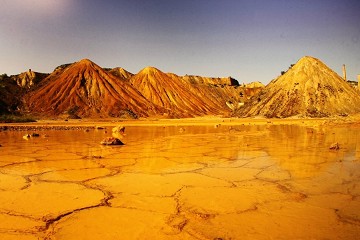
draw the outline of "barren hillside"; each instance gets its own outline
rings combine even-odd
[[[132,86],[110,74],[94,63],[86,58],[63,69],[56,71],[48,77],[52,81],[43,81],[48,82],[35,91],[25,97],[25,102],[30,112],[49,116],[54,115],[58,115],[66,113],[73,114],[83,117],[106,117],[110,116],[114,117],[125,116],[148,116],[156,113],[157,109],[136,90]]]
[[[20,87],[25,88],[31,88],[38,84],[39,83],[49,75],[50,74],[35,72],[30,69],[26,72],[24,72],[17,75],[11,76],[11,77]]]
[[[209,102],[215,102],[213,103],[220,106],[223,108],[235,110],[240,107],[242,103],[246,102],[253,96],[259,93],[263,87],[253,87],[240,86],[237,80],[230,77],[224,78],[216,78],[196,76],[188,75],[181,77],[174,74],[167,74],[173,78],[180,78],[188,88],[188,90],[200,96],[204,99]]]
[[[299,116],[320,117],[338,115],[343,115],[356,113],[360,111],[360,94],[338,75],[318,59],[307,56],[302,58],[292,67],[285,73],[267,85],[259,95],[251,99],[238,114],[240,116],[251,116],[282,117]]]
[[[213,101],[208,101],[201,93],[195,94],[193,90],[189,90],[193,87],[189,84],[187,85],[183,82],[176,75],[170,76],[153,67],[146,67],[130,79],[131,84],[142,93],[143,96],[151,102],[166,109],[166,113],[175,117],[188,117],[206,115],[212,115],[223,114],[229,111],[225,106],[221,106]]]

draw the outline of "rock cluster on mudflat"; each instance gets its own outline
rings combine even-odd
[[[120,139],[113,137],[108,137],[104,139],[101,142],[102,145],[124,145],[124,144]]]
[[[117,126],[113,128],[112,131],[114,133],[119,133],[123,134],[125,131],[125,126]]]

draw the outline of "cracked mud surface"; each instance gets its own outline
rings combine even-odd
[[[360,128],[339,127],[284,125],[267,124],[255,126],[243,125],[235,126],[137,126],[126,127],[126,136],[120,136],[125,146],[102,146],[98,143],[105,137],[111,135],[111,128],[87,131],[75,130],[62,131],[44,130],[39,138],[22,139],[24,132],[0,131],[0,239],[205,239],[356,239],[360,232]],[[338,141],[340,150],[330,150],[329,146]]]

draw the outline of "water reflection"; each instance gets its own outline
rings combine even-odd
[[[350,161],[356,160],[355,151],[356,153],[356,146],[359,140],[358,131],[349,131],[344,128],[335,128],[331,129],[321,128],[306,128],[298,126],[272,126],[269,130],[266,143],[262,142],[259,144],[263,145],[268,154],[284,169],[288,170],[294,178],[303,178],[315,176],[325,171],[330,167],[337,162]],[[340,147],[340,150],[330,150],[329,147],[334,143],[339,143]]]
[[[40,137],[23,140],[24,132],[0,131],[0,220],[0,238],[38,238],[75,239],[82,235],[94,240],[104,232],[110,232],[102,239],[113,239],[120,235],[127,239],[209,239],[350,239],[360,234],[360,192],[359,129],[316,127],[305,127],[293,125],[267,125],[259,126],[246,125],[240,126],[190,126],[126,127],[125,135],[116,135],[126,144],[122,146],[103,146],[99,144],[103,138],[112,135],[111,128],[85,131],[40,131]],[[330,145],[336,142],[340,144],[340,150],[329,150]],[[33,207],[36,198],[38,205]]]

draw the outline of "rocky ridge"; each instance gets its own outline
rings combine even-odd
[[[29,89],[35,86],[48,76],[50,74],[35,72],[30,69],[26,72],[20,73],[21,74],[11,76],[11,77],[20,87]]]

